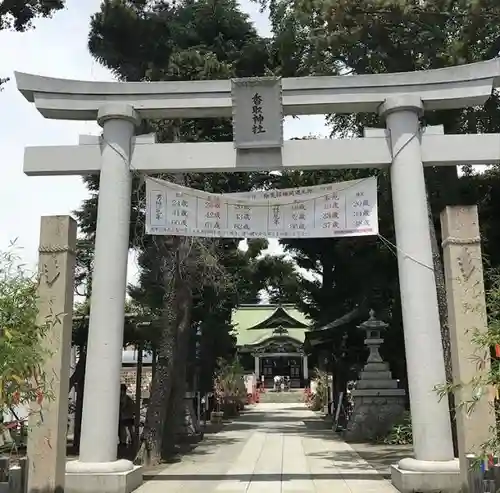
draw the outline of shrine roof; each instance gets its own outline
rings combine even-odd
[[[356,330],[357,325],[366,320],[369,316],[367,307],[363,305],[356,307],[342,316],[332,321],[325,325],[315,328],[307,333],[304,341],[305,347],[309,350],[315,346],[330,345],[332,338],[336,338],[336,333],[340,327],[349,330],[349,329]]]
[[[264,305],[257,304],[253,305],[242,305],[233,310],[232,317],[232,322],[237,338],[237,346],[252,346],[261,344],[267,340],[273,338],[286,338],[293,339],[302,344],[305,339],[305,335],[310,328],[311,322],[305,315],[293,305],[289,304],[277,305],[278,304]]]

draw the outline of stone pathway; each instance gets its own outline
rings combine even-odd
[[[335,437],[311,411],[307,410],[303,404],[276,403],[257,405],[216,435],[208,435],[198,447],[178,463],[167,466],[154,476],[145,475],[145,482],[136,492],[141,493],[181,492],[186,493],[293,493],[394,493],[398,491],[347,444]]]

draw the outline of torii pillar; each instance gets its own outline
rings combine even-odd
[[[111,103],[99,108],[98,122],[103,128],[103,137],[98,208],[87,354],[80,452],[79,460],[67,463],[66,493],[130,493],[142,483],[142,471],[129,460],[117,460],[117,440],[118,436],[120,379],[122,357],[128,258],[132,177],[130,169],[130,152],[135,129],[141,121],[133,106],[123,103]]]
[[[459,462],[454,458],[449,411],[447,399],[440,399],[435,387],[446,382],[444,360],[428,218],[427,198],[422,160],[420,120],[424,107],[419,97],[407,95],[388,98],[380,109],[380,114],[385,118],[392,151],[392,160],[390,171],[403,322],[415,458],[403,458],[391,471],[393,484],[403,493],[418,491],[458,491],[459,475]]]

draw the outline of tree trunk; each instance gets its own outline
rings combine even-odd
[[[167,236],[162,242],[158,254],[163,261],[163,283],[166,294],[163,305],[163,329],[158,350],[158,357],[142,440],[144,440],[136,456],[136,464],[154,465],[166,458],[173,448],[175,427],[170,426],[175,420],[179,406],[178,402],[183,403],[185,391],[185,381],[187,354],[191,316],[192,295],[188,281],[182,276],[182,265],[189,255],[188,238],[174,237],[169,241]],[[185,175],[181,173],[173,176],[173,182],[185,185]],[[173,125],[173,142],[180,142],[179,126]],[[170,252],[168,244],[171,240]]]
[[[448,321],[448,314],[447,297],[444,273],[444,269],[441,251],[438,244],[435,225],[430,203],[428,196],[428,213],[432,252],[434,273],[436,286],[442,343],[446,378],[446,382],[450,384],[453,382],[450,335]],[[448,395],[448,401],[451,423],[451,428],[455,454],[456,457],[458,453],[457,431],[455,417],[455,402],[454,395],[451,391]]]
[[[428,208],[429,226],[431,242],[434,272],[437,294],[441,334],[443,349],[446,378],[447,382],[452,382],[452,377],[451,354],[450,338],[448,322],[447,301],[446,290],[443,266],[440,250],[437,239],[436,230],[429,200],[428,202]]]
[[[74,430],[73,447],[76,454],[78,454],[79,450],[81,435],[81,429],[83,409],[84,386],[85,378],[86,356],[86,347],[82,346],[79,350],[79,358],[74,372],[71,378],[75,377],[73,385],[75,386],[76,395],[75,410],[75,419]]]
[[[143,358],[144,342],[142,341],[136,345],[137,355],[136,375],[135,390],[135,400],[134,423],[134,433],[133,442],[134,448],[138,446],[140,437],[139,434],[140,423],[142,403],[142,384],[143,362]]]
[[[173,361],[173,356],[175,349],[175,328],[173,324],[163,319],[169,318],[168,315],[161,318],[164,323],[161,337],[159,345],[159,354],[156,372],[152,385],[150,400],[147,411],[141,446],[135,458],[135,463],[149,466],[158,464],[161,460],[162,440],[162,431],[166,416],[166,411],[171,395],[171,385],[174,366]]]
[[[155,347],[153,347],[152,352],[152,357],[151,376],[151,381],[153,381],[156,373],[157,359],[157,351]]]
[[[149,466],[158,464],[162,458],[162,446],[163,432],[172,391],[172,383],[174,371],[174,361],[176,346],[175,287],[172,282],[171,267],[164,262],[163,269],[163,283],[165,290],[162,313],[160,319],[162,331],[158,347],[158,357],[152,385],[150,400],[147,411],[141,446],[135,458],[135,463]],[[164,260],[168,258],[167,249],[167,238],[161,240],[163,242],[157,255]],[[178,239],[174,237],[173,248],[177,247]]]
[[[178,428],[185,413],[184,404],[186,389],[186,366],[188,357],[189,341],[191,322],[192,294],[191,289],[187,280],[183,278],[181,271],[181,266],[188,253],[187,245],[189,240],[183,237],[179,243],[179,248],[177,249],[175,282],[176,300],[175,306],[176,314],[176,324],[177,330],[176,345],[174,357],[174,365],[176,370],[173,376],[172,396],[169,403],[169,412],[164,426],[163,443],[163,457],[166,457],[174,451],[175,443],[175,437],[182,431]]]
[[[69,389],[70,393],[84,378],[85,373],[86,357],[80,356],[74,369],[73,373],[70,378]],[[79,350],[79,354],[81,355],[85,353],[84,348],[80,347]]]

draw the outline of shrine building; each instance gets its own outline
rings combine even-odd
[[[259,380],[263,374],[265,379],[266,387],[272,386],[274,376],[289,376],[293,387],[297,388],[305,386],[309,378],[308,358],[303,349],[306,333],[311,329],[311,321],[299,310],[292,304],[253,304],[251,305],[241,305],[233,310],[232,322],[237,340],[237,349],[240,360],[246,371],[254,372]]]

